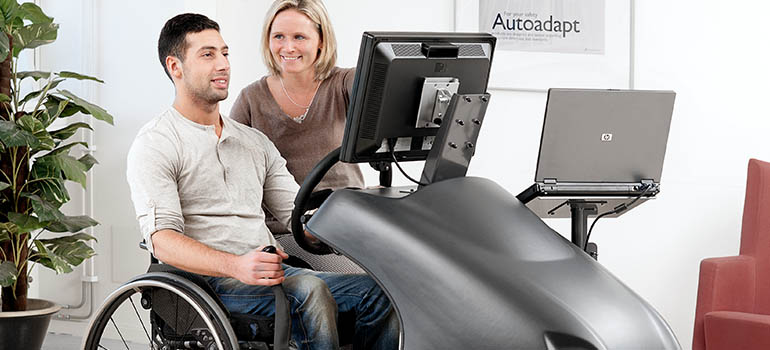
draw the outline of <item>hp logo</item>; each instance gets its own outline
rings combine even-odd
[[[608,133],[603,133],[601,136],[601,141],[604,142],[608,142],[612,141],[613,135],[614,134]]]

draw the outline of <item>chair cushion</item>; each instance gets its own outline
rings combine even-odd
[[[706,345],[706,349],[711,350],[732,350],[736,349],[751,350],[770,349],[770,315],[765,315],[728,311],[714,311],[706,314],[704,318]]]

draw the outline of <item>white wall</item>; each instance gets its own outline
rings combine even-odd
[[[606,219],[598,224],[592,238],[600,245],[600,261],[661,312],[686,348],[690,347],[699,261],[705,257],[737,254],[747,159],[751,157],[770,160],[770,119],[767,112],[769,51],[766,42],[770,29],[762,25],[764,19],[755,1],[737,0],[729,8],[740,9],[740,23],[727,21],[723,2],[686,0],[678,1],[647,0],[636,2],[636,26],[635,87],[639,89],[671,89],[678,92],[659,198],[631,211],[619,219]],[[101,281],[96,285],[96,298],[99,302],[122,281],[147,267],[147,255],[136,247],[139,237],[124,175],[126,151],[139,127],[170,104],[174,93],[157,60],[156,44],[161,25],[172,15],[186,11],[201,11],[218,21],[231,51],[232,77],[230,96],[221,106],[226,114],[241,88],[266,73],[257,50],[263,15],[269,4],[265,1],[161,1],[106,2],[84,0],[77,2],[42,1],[43,7],[61,23],[59,42],[41,51],[43,68],[80,70],[103,78],[107,84],[91,92],[93,100],[115,114],[115,127],[96,124],[95,141],[100,164],[93,169],[93,216],[102,223],[95,231],[99,239],[95,270]],[[515,195],[533,182],[545,97],[545,93],[492,91],[493,95],[470,174],[493,179]],[[326,1],[337,32],[341,67],[354,65],[362,30],[403,30],[452,31],[454,23],[454,1]],[[65,304],[79,301],[78,274],[54,279],[51,274],[41,273],[38,286],[41,295]],[[76,332],[83,325],[75,322],[55,322],[53,330]],[[568,236],[568,220],[548,220],[550,225]],[[94,26],[79,24],[93,10]],[[82,49],[95,44],[94,55],[83,55]],[[407,168],[415,175],[419,174],[419,164]],[[72,211],[92,205],[70,205]],[[62,285],[72,292],[61,293]],[[367,180],[375,181],[370,172]]]
[[[617,265],[610,267],[641,294],[649,299],[669,320],[683,345],[689,347],[691,342],[699,261],[705,257],[735,255],[738,251],[747,162],[751,157],[770,161],[770,115],[766,101],[770,93],[768,86],[770,54],[766,39],[770,32],[762,23],[767,7],[748,0],[730,2],[730,8],[739,10],[738,21],[727,20],[732,16],[722,3],[715,1],[646,1],[637,1],[637,63],[636,80],[638,88],[669,88],[678,92],[663,176],[663,190],[659,203],[646,209],[650,211],[635,222],[617,221],[622,227],[649,226],[649,232],[639,229],[629,235],[633,244],[618,237],[611,243],[618,248]],[[600,234],[608,239],[611,234],[608,227]]]

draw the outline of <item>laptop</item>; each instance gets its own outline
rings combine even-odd
[[[571,89],[555,89],[549,89],[534,184],[516,197],[530,207],[543,205],[532,203],[534,199],[559,201],[563,199],[576,198],[596,199],[603,197],[621,200],[638,196],[644,192],[645,197],[651,197],[658,193],[675,96],[674,91]],[[562,217],[549,210],[545,217]],[[540,211],[553,204],[547,204]],[[565,208],[567,218],[569,209]]]

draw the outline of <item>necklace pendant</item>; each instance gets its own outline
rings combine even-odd
[[[300,124],[304,121],[306,117],[309,110],[309,108],[307,108],[303,114],[296,117],[293,117],[292,120]]]
[[[285,95],[292,104],[298,107],[305,109],[305,113],[299,116],[295,117],[291,117],[292,120],[300,124],[304,121],[306,117],[310,107],[311,107],[317,92],[321,83],[320,79],[311,98],[310,103],[306,106],[301,105],[295,102],[291,97],[285,87],[283,80],[281,76],[279,76],[279,80],[281,84],[282,89]]]

